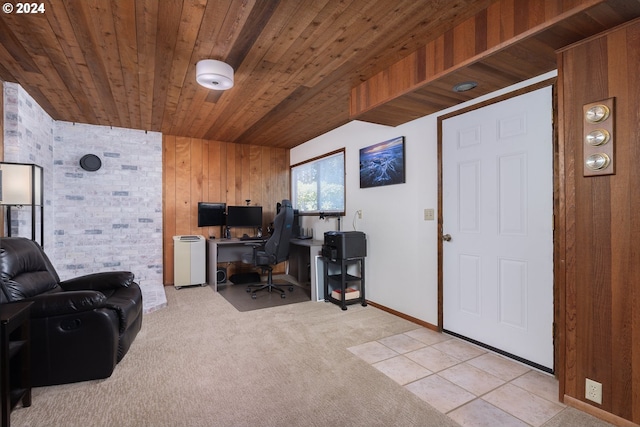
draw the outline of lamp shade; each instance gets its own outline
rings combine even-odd
[[[231,66],[221,61],[208,59],[210,60],[201,60],[196,65],[196,79],[199,84],[207,88],[217,90],[227,90],[234,86],[234,71]]]
[[[30,164],[6,163],[0,163],[0,171],[1,175],[0,184],[0,205],[41,205],[42,193],[41,183],[42,181],[42,168],[36,165]]]

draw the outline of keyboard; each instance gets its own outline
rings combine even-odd
[[[249,236],[244,236],[240,237],[241,242],[242,241],[263,241],[264,239],[263,237]]]

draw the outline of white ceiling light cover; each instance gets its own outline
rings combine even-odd
[[[207,88],[215,90],[226,90],[232,88],[234,84],[234,71],[231,66],[221,61],[208,59],[210,60],[201,60],[196,65],[196,79],[199,84]]]

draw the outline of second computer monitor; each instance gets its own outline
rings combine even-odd
[[[226,208],[226,204],[221,202],[198,202],[198,227],[220,226],[225,225]]]
[[[262,227],[262,206],[227,206],[227,212],[226,225],[229,227]]]

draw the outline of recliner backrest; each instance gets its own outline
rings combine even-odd
[[[276,216],[274,220],[274,231],[272,235],[265,244],[264,250],[267,255],[274,258],[273,264],[277,264],[286,260],[289,258],[289,243],[292,233],[292,229],[294,214],[291,202],[286,199],[282,201],[280,212]]]
[[[32,240],[20,237],[0,238],[0,279],[3,295],[0,299],[12,302],[35,296],[43,293],[61,289],[57,286],[60,281],[59,277],[48,258],[40,246]]]

